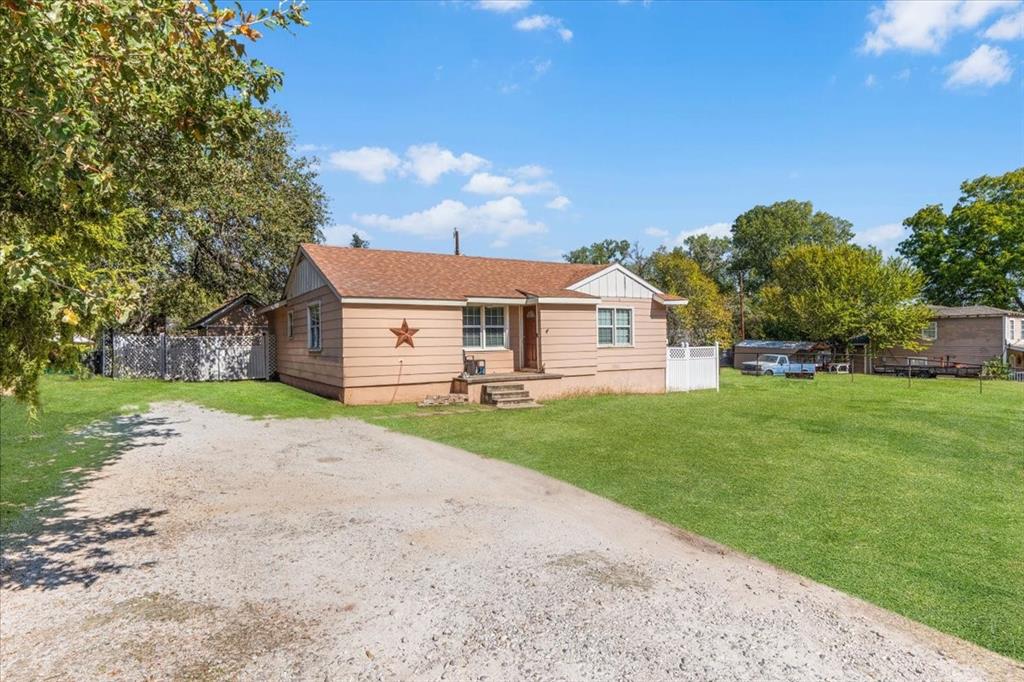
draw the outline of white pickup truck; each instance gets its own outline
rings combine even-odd
[[[743,362],[741,368],[742,374],[748,374],[769,376],[804,375],[813,375],[815,371],[815,365],[811,363],[792,363],[787,355],[766,354],[753,361]]]

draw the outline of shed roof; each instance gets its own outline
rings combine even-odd
[[[355,297],[452,300],[462,301],[469,297],[521,298],[525,296],[571,298],[594,300],[593,296],[567,288],[609,266],[605,265],[577,264],[387,250],[340,247],[302,243],[301,248],[320,270],[341,297]],[[665,299],[679,299],[665,295]]]
[[[198,320],[190,324],[186,329],[190,330],[204,328],[212,325],[219,319],[245,304],[251,305],[255,309],[262,308],[264,304],[251,293],[244,293],[227,302]]]
[[[958,306],[950,306],[928,305],[937,318],[985,317],[1024,316],[1024,312],[1017,312],[984,305]]]
[[[742,350],[746,349],[757,350],[763,350],[767,349],[793,351],[806,351],[816,349],[820,344],[816,342],[771,340],[744,340],[735,344],[735,348]]]

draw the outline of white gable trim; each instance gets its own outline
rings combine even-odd
[[[590,285],[594,284],[603,278],[614,273],[620,274],[655,295],[660,295],[664,293],[653,285],[618,263],[609,265],[609,266],[567,287],[568,289],[576,291],[585,291],[591,294]]]

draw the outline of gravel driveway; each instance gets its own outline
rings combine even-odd
[[[108,427],[121,454],[48,521],[6,539],[0,614],[0,677],[7,681],[30,679],[589,679],[786,680],[803,679],[926,680],[1007,679],[1024,674],[1016,663],[678,530],[531,471],[353,421],[255,421],[187,405],[163,403],[147,414],[124,418]]]

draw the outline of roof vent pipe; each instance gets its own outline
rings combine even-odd
[[[456,226],[453,231],[454,239],[454,255],[461,255],[460,248],[460,239],[459,230]]]

